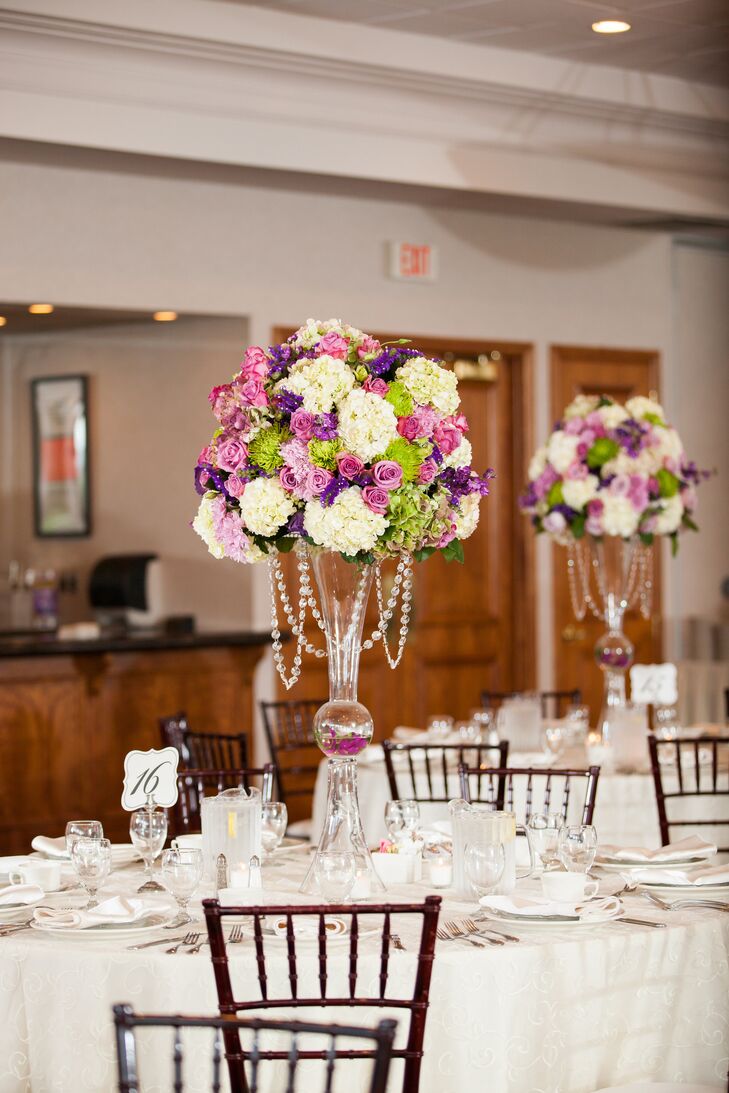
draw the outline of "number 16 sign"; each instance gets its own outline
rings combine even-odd
[[[161,749],[151,749],[147,751],[134,750],[126,754],[124,765],[124,786],[121,802],[124,809],[128,811],[134,811],[143,806],[152,798],[155,805],[166,808],[174,805],[178,800],[177,779],[177,770],[179,759],[179,753],[175,747],[168,747]]]

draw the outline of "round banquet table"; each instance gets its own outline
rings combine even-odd
[[[627,912],[669,924],[664,930],[628,925],[516,927],[522,941],[479,950],[459,941],[437,942],[420,1093],[590,1093],[598,1088],[641,1080],[714,1084],[721,1089],[729,1064],[729,913],[704,909],[661,913],[639,896],[625,897]],[[195,955],[169,955],[157,948],[129,952],[130,939],[61,938],[28,930],[0,939],[0,1093],[111,1093],[117,1088],[111,1006],[126,1001],[139,1012],[216,1013],[216,995],[208,948]],[[264,867],[265,900],[283,901],[295,892],[307,864],[308,852],[278,851],[271,866]],[[155,1093],[171,1089],[170,1033],[155,1031],[156,1044],[140,1047],[143,1089]],[[419,927],[403,918],[395,925],[408,951],[391,954],[393,989],[412,982]],[[251,940],[229,948],[234,990],[255,983],[255,951]],[[378,938],[360,937],[363,982],[375,982],[379,965]],[[387,1012],[318,1011],[308,1012],[313,1019],[373,1023]],[[129,866],[112,874],[105,893],[135,891],[142,871]],[[286,977],[286,944],[275,937],[267,944],[272,982]],[[209,1091],[208,1069],[200,1070],[202,1052],[192,1059],[186,1090]],[[389,898],[413,900],[426,896],[429,887],[423,884],[392,888]],[[473,913],[473,905],[456,901],[446,890],[442,918]],[[347,974],[348,945],[345,937],[332,964],[333,979]],[[302,985],[316,974],[314,947],[308,966],[300,947]],[[358,1093],[358,1078],[345,1066],[346,1093]],[[400,1065],[395,1063],[389,1090],[399,1093]]]

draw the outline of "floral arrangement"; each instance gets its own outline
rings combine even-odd
[[[538,449],[530,463],[527,488],[520,499],[520,508],[531,516],[537,532],[547,532],[562,544],[585,537],[619,536],[626,539],[636,535],[648,546],[657,534],[670,536],[675,553],[681,529],[698,530],[692,517],[697,503],[696,485],[708,474],[687,459],[678,432],[667,423],[662,406],[652,398],[634,397],[622,405],[605,396],[579,395],[566,409],[546,445]]]
[[[247,348],[240,370],[229,383],[214,388],[208,396],[219,427],[197,459],[195,486],[202,499],[193,526],[215,557],[255,563],[274,551],[287,552],[300,540],[340,553],[348,560],[370,562],[408,551],[420,560],[439,550],[447,560],[464,558],[461,543],[477,528],[480,498],[488,493],[492,469],[481,476],[471,469],[472,450],[453,372],[403,341],[385,344],[338,320],[322,322],[311,319],[282,345]]]

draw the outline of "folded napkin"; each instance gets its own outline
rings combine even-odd
[[[69,855],[66,848],[66,842],[65,837],[53,838],[40,835],[33,838],[31,845],[33,849],[49,858],[69,860]]]
[[[641,864],[651,862],[682,862],[689,858],[710,858],[718,852],[715,844],[709,843],[696,836],[691,836],[654,850],[638,847],[623,848],[607,845],[599,847],[599,857],[617,862],[634,863]]]
[[[45,908],[37,908],[34,912],[34,920],[40,927],[49,929],[66,928],[86,929],[90,927],[106,924],[131,925],[149,915],[151,910],[150,906],[140,899],[127,898],[122,896],[116,896],[106,900],[93,909],[66,910]]]
[[[318,938],[319,930],[319,921],[317,917],[310,918],[297,918],[293,919],[295,937],[305,939],[313,939]],[[348,926],[344,919],[338,916],[329,915],[325,916],[325,928],[328,936],[340,936],[348,932]],[[285,916],[269,916],[266,921],[267,927],[278,936],[285,937],[287,928],[287,920]]]
[[[629,874],[631,882],[648,885],[667,885],[693,887],[700,888],[704,886],[729,884],[729,863],[722,865],[710,867],[695,867],[691,869],[653,869],[647,870],[631,869]]]
[[[18,884],[0,888],[0,908],[20,904],[27,905],[38,902],[44,895],[43,889],[36,885],[32,884]]]
[[[428,739],[427,732],[419,728],[400,726],[394,728],[392,735],[393,739],[400,742],[411,742],[418,739]]]
[[[365,766],[384,762],[384,750],[380,744],[372,744],[358,755],[358,764]]]
[[[603,918],[607,915],[616,916],[620,909],[620,901],[613,897],[601,898],[578,904],[552,901],[548,901],[541,897],[529,897],[513,895],[494,895],[484,897],[478,902],[486,909],[526,918],[569,918],[584,920],[593,917]]]

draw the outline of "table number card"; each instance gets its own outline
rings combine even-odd
[[[179,753],[175,747],[167,747],[162,749],[151,749],[147,751],[133,750],[126,755],[124,763],[124,787],[121,801],[123,809],[127,811],[134,811],[146,804],[149,797],[153,798],[154,804],[164,808],[172,807],[178,800],[177,777]]]
[[[675,704],[678,698],[676,665],[670,663],[647,665],[635,665],[630,668],[631,698],[633,703],[671,706]]]

